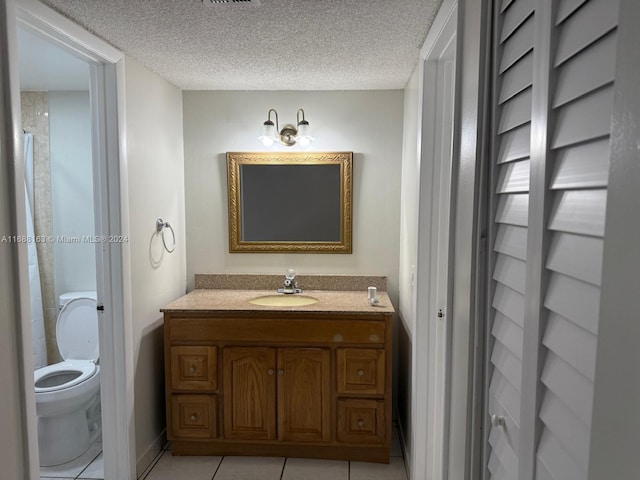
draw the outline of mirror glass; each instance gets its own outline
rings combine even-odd
[[[286,252],[351,253],[351,230],[352,152],[324,153],[278,153],[227,153],[230,252]]]

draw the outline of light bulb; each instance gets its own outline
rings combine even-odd
[[[274,141],[273,137],[261,136],[257,138],[264,144],[262,145],[269,147],[273,145]]]
[[[297,141],[301,146],[305,147],[311,144],[312,140],[312,138],[308,136],[304,136],[306,137],[299,137]]]
[[[269,120],[263,123],[263,131],[262,135],[257,138],[266,146],[272,146],[276,139],[275,125]]]
[[[302,146],[307,146],[313,141],[313,137],[311,137],[310,132],[310,128],[308,122],[303,121],[298,124],[298,128],[296,137],[296,141]]]

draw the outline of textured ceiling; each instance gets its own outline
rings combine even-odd
[[[182,89],[189,90],[339,90],[396,89],[404,88],[441,0],[260,0],[259,5],[248,3],[213,4],[210,0],[44,0],[45,3],[99,36]]]

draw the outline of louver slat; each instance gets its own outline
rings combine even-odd
[[[550,278],[544,304],[548,309],[559,314],[578,325],[594,334],[597,334],[598,314],[599,306],[600,288],[564,275],[553,273]]]
[[[522,161],[514,162],[501,166],[496,193],[520,193],[529,191],[529,167],[530,163],[527,159]]]
[[[520,415],[520,394],[501,374],[497,374],[492,377],[490,388],[490,394],[506,409],[509,414],[516,422],[519,421]]]
[[[552,478],[555,480],[585,480],[587,477],[586,471],[582,470],[567,454],[559,443],[548,430],[544,430],[539,444],[538,453],[538,459],[545,467],[548,472],[553,472]]]
[[[503,46],[502,52],[500,69],[499,73],[502,74],[509,68],[519,59],[523,57],[527,53],[533,49],[533,39],[534,33],[533,26],[534,24],[532,15],[512,34]]]
[[[506,439],[504,434],[502,434],[500,427],[496,428],[492,428],[489,438],[489,442],[492,448],[492,453],[497,455],[500,460],[500,462],[505,471],[505,478],[510,479],[516,478],[517,474],[517,466],[518,460],[516,455]]]
[[[496,215],[495,222],[505,224],[520,226],[527,226],[528,220],[528,207],[529,201],[528,194],[510,194],[508,195],[501,195],[498,201],[498,205]]]
[[[524,324],[524,299],[523,295],[508,287],[498,283],[496,286],[492,305],[496,310],[509,318],[522,328]]]
[[[585,425],[590,426],[593,401],[593,385],[589,380],[581,375],[567,363],[551,352],[549,352],[541,378],[546,387],[556,395],[565,405],[569,406],[574,413]]]
[[[564,64],[559,72],[553,104],[554,109],[614,81],[616,50],[616,33],[612,32],[601,39],[589,48],[584,50]],[[596,70],[592,68],[594,64],[602,66]]]
[[[570,234],[566,233],[558,233],[553,236],[548,255],[546,267],[550,270],[587,282],[593,285],[599,286],[601,281],[603,242],[601,238]]]
[[[613,29],[617,26],[619,11],[617,0],[590,0],[564,22],[560,31],[554,66],[558,66],[588,46],[593,42]]]
[[[501,104],[532,85],[533,65],[533,53],[529,52],[506,72],[502,77],[502,81],[498,103]]]
[[[540,410],[540,417],[543,421],[546,427],[554,436],[573,460],[584,470],[588,469],[589,447],[589,428],[577,418],[569,407],[563,404],[552,392],[548,392],[544,399],[543,403]]]
[[[525,125],[502,134],[499,139],[499,150],[496,163],[499,164],[521,159],[528,158],[530,154],[530,141],[531,133],[530,124],[525,124]]]
[[[566,191],[556,194],[552,210],[549,228],[553,230],[572,233],[602,237],[604,233],[606,206],[606,190],[601,189],[597,190],[582,190]]]
[[[599,140],[593,141],[559,150],[556,154],[555,167],[551,183],[552,190],[601,187],[606,187],[608,183],[609,157],[609,138],[605,137]]]
[[[494,345],[491,362],[509,382],[513,387],[519,390],[521,383],[521,362],[511,352],[498,342]]]
[[[556,17],[555,24],[558,25],[568,18],[568,17],[588,0],[561,0],[559,4]]]
[[[589,141],[596,138],[608,135],[610,131],[610,115],[613,99],[613,88],[609,86],[585,96],[558,109],[556,120],[556,126],[551,144],[554,149],[584,141]]]
[[[522,328],[503,315],[498,313],[495,318],[492,330],[492,336],[507,348],[521,361],[522,359],[522,339],[523,335]]]
[[[513,6],[507,10],[503,16],[503,20],[500,40],[499,43],[503,44],[508,37],[534,12],[534,2],[520,1],[513,4]]]
[[[530,88],[529,88],[507,101],[501,106],[502,110],[498,133],[503,133],[519,126],[529,123],[531,118],[531,98],[532,93]]]
[[[555,313],[551,313],[548,320],[543,340],[543,344],[556,355],[561,358],[593,383],[595,373],[596,351],[597,337],[593,334]]]
[[[508,286],[512,289],[523,295],[525,294],[525,285],[526,263],[513,257],[501,255],[496,259],[496,263],[494,269],[493,279],[504,285]]]

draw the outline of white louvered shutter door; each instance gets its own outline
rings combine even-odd
[[[610,153],[609,141],[615,71],[618,0],[515,0],[494,2],[493,146],[492,151],[491,274],[487,383],[487,434],[485,478],[524,480],[586,480],[588,470],[606,200]],[[491,426],[490,414],[505,418],[505,425]]]
[[[530,153],[533,50],[533,9],[531,0],[503,1],[496,5],[495,58],[494,72],[496,76],[494,103],[495,155],[493,159],[493,228],[495,233],[492,256],[491,321],[490,341],[488,413],[504,420],[505,426],[490,426],[489,437],[488,469],[491,479],[504,480],[516,478],[518,469],[524,306],[529,190],[529,157]]]
[[[609,138],[613,100],[618,12],[618,0],[563,0],[558,3],[554,21],[555,47],[552,51],[552,76],[555,86],[552,90],[550,119],[552,123],[547,161],[552,166],[548,189],[551,208],[548,220],[549,248],[545,263],[547,280],[544,291],[544,306],[549,312],[542,336],[543,352],[541,404],[539,416],[542,424],[537,453],[536,479],[576,480],[587,479],[598,324],[601,273],[609,159]]]

